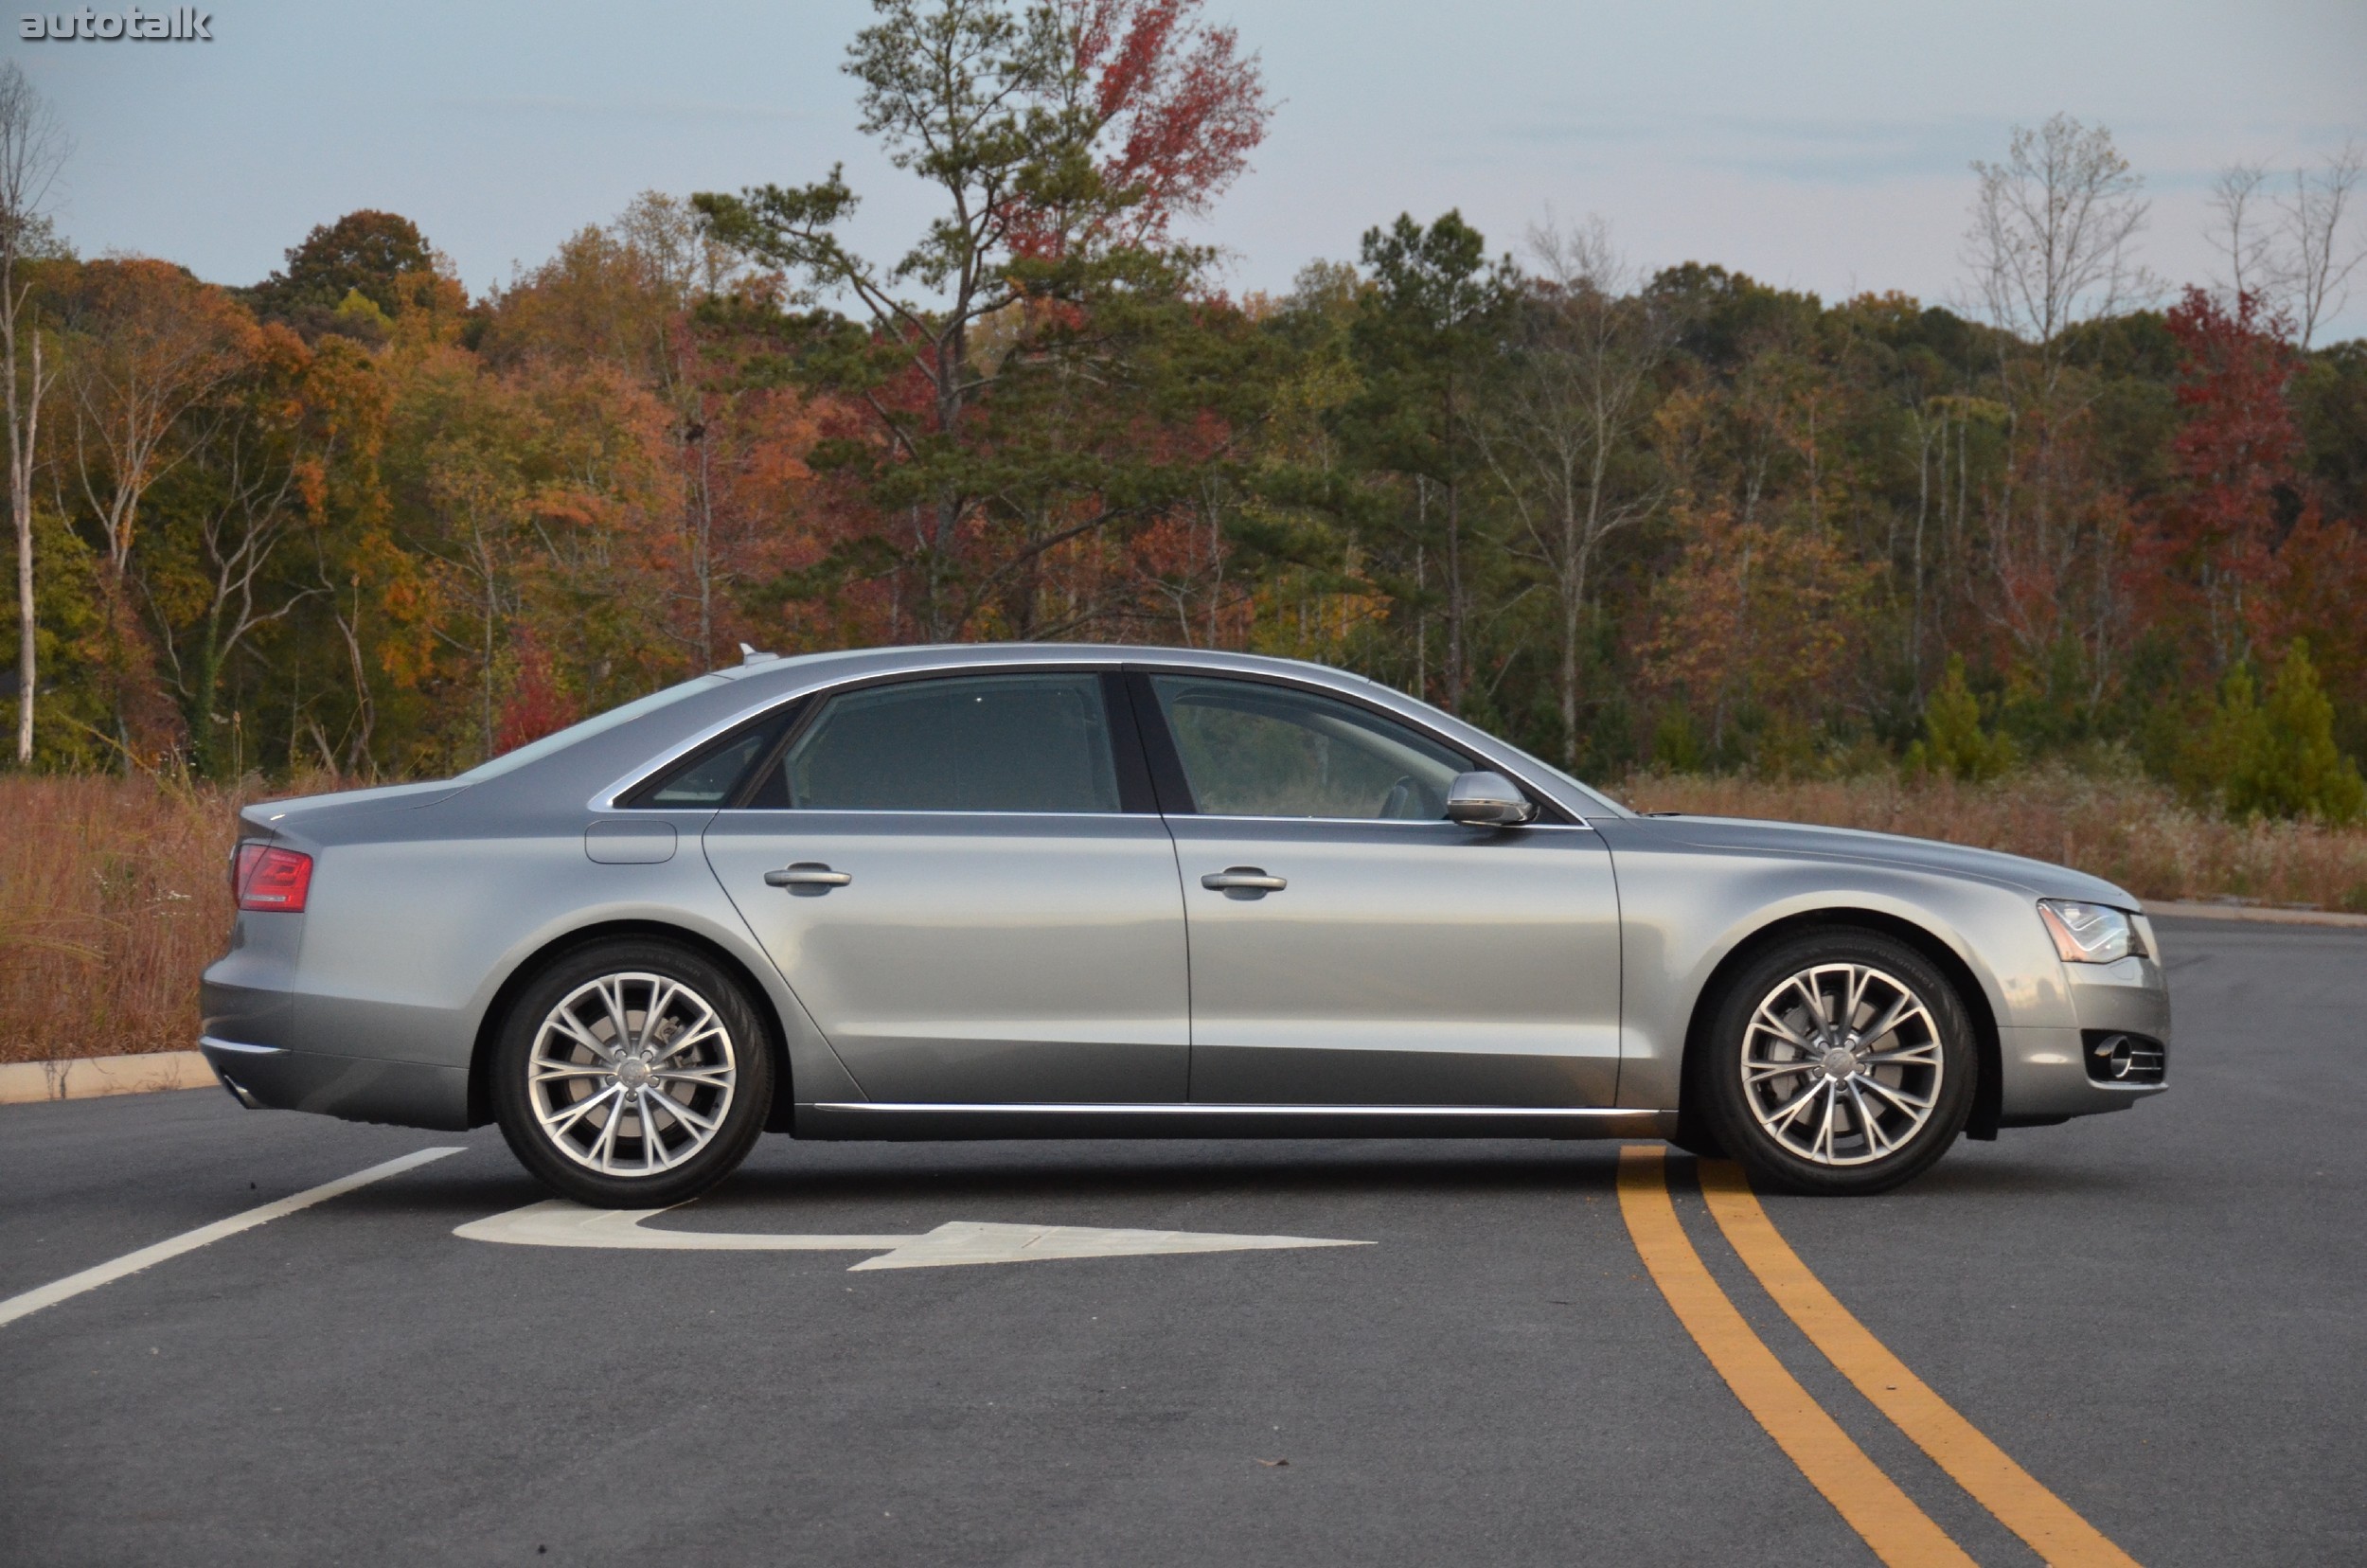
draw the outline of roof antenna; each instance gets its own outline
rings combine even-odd
[[[779,657],[776,653],[759,650],[743,641],[738,645],[743,656],[743,665],[755,665],[775,660]]]

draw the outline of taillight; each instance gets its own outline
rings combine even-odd
[[[244,843],[239,846],[234,876],[237,907],[241,911],[303,913],[314,862],[309,854],[258,843]]]

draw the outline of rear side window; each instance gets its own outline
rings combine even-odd
[[[809,810],[1077,813],[1117,812],[1121,808],[1100,678],[1093,672],[960,676],[870,687],[833,696],[785,752],[776,773],[759,783],[750,803]]]
[[[794,716],[792,705],[705,746],[655,779],[642,785],[621,803],[631,808],[689,810],[721,808],[733,800],[749,773],[772,755],[782,734]]]

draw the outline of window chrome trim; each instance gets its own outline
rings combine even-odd
[[[1575,820],[1566,823],[1530,823],[1518,829],[1579,827],[1593,830],[1586,812],[1568,804],[1556,790],[1541,786],[1528,771],[1487,753],[1505,743],[1472,725],[1472,733],[1490,744],[1486,748],[1439,733],[1422,718],[1397,711],[1386,702],[1299,674],[1218,664],[1166,663],[1154,650],[1129,645],[1112,645],[1107,656],[998,660],[940,658],[861,673],[825,672],[707,726],[596,793],[586,805],[592,811],[614,811],[621,797],[701,747],[786,704],[862,686],[917,677],[957,674],[1051,673],[1071,670],[1162,673],[1215,679],[1235,679],[1298,688],[1361,706],[1416,730],[1453,752],[1480,755],[1532,796],[1541,798]],[[1344,683],[1353,682],[1387,696],[1403,696],[1379,683],[1349,671],[1321,667]],[[1287,822],[1386,820],[1380,819],[1247,818],[1238,820]],[[1107,814],[1141,816],[1148,813],[1123,811]]]

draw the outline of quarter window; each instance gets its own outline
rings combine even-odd
[[[1118,811],[1120,802],[1099,676],[1092,672],[961,676],[863,688],[833,697],[781,758],[779,776],[758,787],[759,803],[812,810],[1077,813]]]
[[[1176,747],[1197,811],[1202,814],[1369,820],[1442,820],[1449,786],[1468,765],[1465,757],[1408,726],[1350,704],[1287,687],[1242,681],[1155,675],[1151,683]]]

